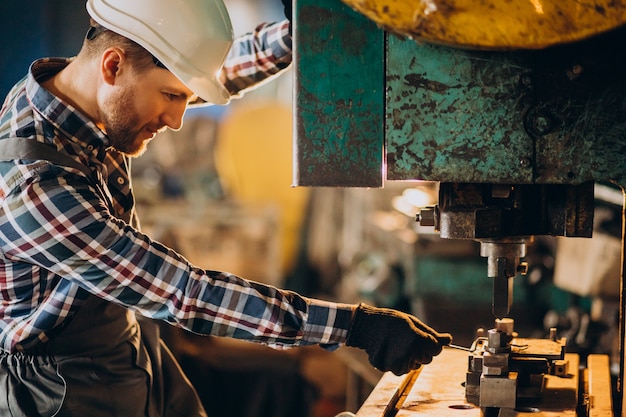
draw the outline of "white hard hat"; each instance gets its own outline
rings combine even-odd
[[[130,39],[142,46],[155,57],[190,89],[203,100],[209,103],[223,105],[229,103],[230,95],[218,78],[218,74],[222,67],[226,56],[233,42],[233,32],[229,15],[222,0],[87,0],[86,6],[89,14],[94,20],[106,28]]]

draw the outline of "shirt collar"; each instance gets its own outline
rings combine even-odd
[[[101,160],[103,151],[108,145],[108,138],[95,124],[76,108],[57,97],[42,87],[40,83],[62,70],[70,63],[71,59],[61,58],[45,58],[34,61],[31,65],[26,82],[26,88],[27,96],[35,110],[70,141],[79,146],[85,152]]]
[[[127,221],[136,221],[133,209],[134,205],[134,199],[129,174],[128,158],[122,154],[113,150],[108,149],[109,139],[95,124],[77,109],[52,94],[40,85],[44,80],[57,73],[68,65],[71,59],[57,58],[44,58],[34,62],[31,66],[26,82],[26,95],[36,112],[42,116],[59,134],[45,135],[54,137],[50,140],[59,141],[64,150],[73,155],[85,154],[88,165],[93,166],[102,174],[113,198],[114,212],[118,217]]]

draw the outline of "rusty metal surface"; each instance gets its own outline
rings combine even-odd
[[[626,41],[626,31],[622,30],[608,36],[579,44],[542,51],[496,52],[467,51],[389,38],[387,57],[387,148],[388,180],[420,179],[449,182],[530,183],[575,184],[590,180],[615,180],[622,183],[626,178],[626,80],[621,69],[626,67],[625,55],[617,52]]]
[[[579,43],[537,51],[516,51],[502,52],[463,50],[431,44],[420,44],[385,34],[370,21],[342,4],[327,0],[317,3],[305,0],[296,3],[295,43],[295,185],[380,187],[384,176],[390,180],[424,179],[434,181],[527,184],[576,184],[584,182],[613,180],[621,184],[626,182],[626,81],[621,72],[626,66],[626,54],[617,53],[626,42],[626,28]],[[383,161],[383,141],[386,148],[386,167]]]
[[[412,179],[434,179],[447,182],[468,182],[503,181],[527,183],[532,181],[532,167],[519,165],[519,160],[532,158],[532,140],[521,130],[512,128],[517,114],[517,123],[524,106],[514,97],[504,92],[516,89],[515,69],[499,62],[491,55],[469,57],[467,52],[427,45],[420,45],[390,37],[388,49],[387,84],[389,89],[387,110],[388,122],[386,131],[387,145],[388,178],[392,180]]]
[[[338,186],[381,187],[383,179],[383,155],[384,77],[383,34],[374,24],[342,4],[331,0],[314,1],[300,0],[295,5],[296,22],[294,26],[295,114],[294,184],[302,186]]]

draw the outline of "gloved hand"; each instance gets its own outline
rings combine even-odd
[[[442,346],[450,344],[453,337],[447,333],[439,333],[426,325],[412,315],[391,309],[373,307],[361,303],[356,310],[347,338],[347,345],[363,349],[368,353],[370,364],[382,371],[390,371],[397,375],[401,375],[418,368],[422,364],[427,364],[442,351]]]

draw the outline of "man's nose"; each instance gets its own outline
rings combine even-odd
[[[186,104],[181,104],[172,106],[165,111],[162,115],[161,119],[163,124],[172,130],[176,131],[181,129],[183,122],[183,117],[186,110]]]

